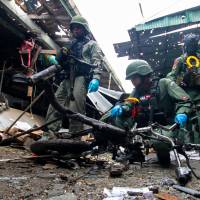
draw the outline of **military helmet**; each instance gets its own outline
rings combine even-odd
[[[126,70],[126,80],[130,80],[133,75],[137,74],[143,76],[147,75],[153,72],[152,68],[151,67],[145,60],[136,59],[131,63],[129,64]]]
[[[186,35],[185,35],[183,39],[184,45],[184,50],[188,53],[193,53],[197,51],[199,47],[198,43],[199,41],[199,37],[195,34],[191,33]]]
[[[89,26],[87,20],[81,16],[77,15],[73,17],[72,18],[72,19],[70,23],[70,31],[72,27],[72,24],[78,24],[83,26],[87,32],[90,32]]]

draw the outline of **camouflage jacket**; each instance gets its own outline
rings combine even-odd
[[[70,53],[71,54],[76,58],[90,64],[98,66],[96,68],[92,68],[89,72],[86,68],[85,70],[85,66],[81,66],[81,64],[75,64],[72,62],[68,62],[68,61],[64,55],[62,53],[62,48],[61,51],[58,53],[57,58],[58,62],[63,66],[66,72],[66,73],[70,73],[70,70],[69,65],[77,65],[75,66],[76,70],[75,75],[79,75],[79,74],[87,76],[90,74],[88,73],[92,74],[92,77],[90,78],[94,78],[100,80],[100,77],[104,61],[104,55],[97,43],[97,42],[86,37],[85,39],[80,41],[76,40],[71,41],[69,45],[68,43],[66,46],[66,49],[68,49]]]
[[[174,81],[179,85],[183,85],[184,87],[184,81],[186,87],[192,86],[196,83],[193,83],[194,79],[194,78],[191,73],[189,75],[189,72],[192,72],[193,69],[191,67],[189,71],[189,68],[188,63],[187,65],[186,60],[188,56],[185,54],[175,59],[171,72],[167,74],[167,78],[169,78]],[[198,67],[194,67],[195,72],[196,72],[200,74],[200,66]],[[196,58],[200,60],[200,55],[198,54],[197,54]]]

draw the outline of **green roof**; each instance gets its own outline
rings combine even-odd
[[[199,6],[186,10],[175,13],[165,16],[152,20],[143,24],[139,24],[135,26],[136,31],[148,30],[149,29],[159,28],[171,26],[183,24],[189,23],[198,22],[200,21],[200,6]]]

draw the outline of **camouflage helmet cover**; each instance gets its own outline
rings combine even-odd
[[[153,72],[152,68],[151,67],[145,60],[136,59],[131,63],[129,64],[126,70],[126,80],[130,80],[133,75],[137,74],[143,76],[147,75]]]
[[[72,27],[72,24],[78,24],[83,26],[87,32],[90,32],[89,26],[87,20],[81,16],[77,15],[73,17],[72,18],[72,19],[70,23],[70,31]]]
[[[189,53],[193,53],[196,52],[199,48],[199,36],[195,34],[191,33],[189,34],[184,35],[183,41],[184,43],[184,49],[187,53],[191,54]]]

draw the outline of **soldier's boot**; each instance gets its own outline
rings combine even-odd
[[[156,152],[158,160],[159,163],[162,167],[167,168],[170,166],[171,162],[170,155],[171,145],[168,143],[160,141],[155,141],[154,139],[153,143],[153,147]]]
[[[157,153],[157,157],[160,165],[165,168],[169,168],[171,163],[170,154],[170,152],[165,150],[161,150],[156,152]]]
[[[83,123],[79,122],[81,121],[71,120],[70,118],[69,123],[69,133],[73,135],[73,133],[75,133],[83,130]],[[74,138],[74,140],[80,140],[81,138],[82,137],[78,137]]]

